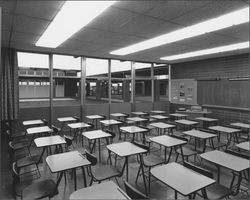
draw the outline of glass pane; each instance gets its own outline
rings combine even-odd
[[[80,58],[74,58],[73,56],[57,55],[53,55],[53,106],[57,106],[80,105],[80,85],[81,71]]]
[[[17,55],[18,63],[19,85],[19,104],[20,108],[37,107],[48,107],[49,105],[50,84],[49,79],[49,59],[48,55],[44,54],[18,52]]]
[[[131,98],[131,80],[127,80],[125,79],[121,80],[113,79],[111,82],[111,102],[113,103],[117,103],[130,102]]]
[[[155,97],[155,101],[168,101],[168,89],[169,85],[168,72],[168,66],[166,65],[154,65],[154,78],[155,92],[154,90]]]
[[[107,103],[108,101],[108,60],[103,59],[99,59],[87,58],[86,61],[86,104],[99,103]]]
[[[111,60],[111,77],[114,78],[131,78],[131,62],[129,61],[112,60]]]
[[[151,102],[152,100],[152,87],[151,89],[152,85],[151,80],[136,80],[135,85],[135,101],[136,103],[141,102]]]
[[[135,74],[136,78],[141,78],[148,77],[148,79],[151,75],[151,63],[145,63],[135,62]]]

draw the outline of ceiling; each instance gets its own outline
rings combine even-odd
[[[124,56],[117,56],[109,54],[109,52],[162,34],[170,32],[189,25],[239,9],[249,6],[249,0],[185,0],[172,1],[174,0],[156,1],[121,1],[114,4],[103,13],[58,47],[54,49],[38,47],[34,45],[41,35],[60,9],[64,2],[62,1],[22,1],[18,0],[14,1],[5,0],[1,2],[3,14],[2,27],[2,46],[11,47],[21,50],[60,53],[106,58],[115,58],[125,60],[130,60],[162,63],[163,61],[159,59],[160,57],[183,53],[197,50],[240,42],[249,41],[249,23],[247,23],[200,36],[165,45],[147,50]],[[181,60],[184,61],[229,55],[243,53],[250,50],[244,50]]]

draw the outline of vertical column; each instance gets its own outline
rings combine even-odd
[[[169,97],[169,101],[171,104],[171,66],[169,63],[168,68],[168,79],[169,85],[168,83],[169,87],[168,89],[169,91],[168,90]]]
[[[101,96],[102,92],[101,89],[102,91],[102,85],[100,84],[102,84],[101,80],[98,80],[97,78],[96,83],[96,100],[101,100]]]
[[[131,106],[132,104],[131,109],[133,111],[135,111],[135,64],[133,60],[131,63],[131,74],[132,78],[131,83]]]
[[[129,102],[130,100],[130,91],[129,93],[130,85],[130,81],[128,80],[124,80],[123,82],[122,91],[123,101],[125,102]]]
[[[85,107],[86,105],[86,85],[85,87],[86,83],[86,58],[82,57],[81,58],[81,78],[80,91],[81,91],[80,93],[81,97],[80,102],[81,100],[81,108],[80,117],[82,121],[85,121],[86,111]]]
[[[152,106],[152,110],[154,110],[154,105],[155,97],[154,82],[154,65],[155,64],[151,63],[151,89],[152,93],[151,96]]]
[[[49,70],[50,86],[50,97],[49,95],[50,103],[50,108],[49,115],[50,113],[49,125],[51,126],[53,123],[53,95],[54,91],[53,88],[54,90],[53,75],[53,54],[49,54]]]
[[[111,59],[109,59],[108,62],[108,120],[110,117],[111,110],[110,112],[111,108],[111,96],[112,98],[111,93]]]

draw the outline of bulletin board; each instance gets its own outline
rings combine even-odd
[[[192,105],[197,105],[197,81],[194,79],[175,79],[171,80],[171,103],[183,104]]]

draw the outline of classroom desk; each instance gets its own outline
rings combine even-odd
[[[218,132],[219,136],[218,134],[218,139],[220,142],[220,134],[222,133],[226,133],[228,138],[228,133],[229,135],[228,141],[227,144],[227,148],[230,144],[233,136],[234,134],[237,143],[239,143],[238,140],[237,132],[238,133],[242,130],[227,127],[221,126],[211,126],[207,128],[215,131]]]
[[[168,115],[175,118],[173,119],[177,119],[175,120],[180,119],[186,119],[187,115],[182,114],[178,113],[172,113]]]
[[[115,119],[110,119],[108,120],[104,120],[100,121],[101,125],[102,123],[104,127],[111,127],[109,128],[113,131],[114,130],[114,126],[118,126],[118,132],[119,130],[119,125],[123,123],[121,121],[113,120]]]
[[[188,114],[186,115],[190,116],[188,117],[192,119],[198,117],[206,117],[207,115],[212,113],[211,111],[203,110],[197,111],[199,110],[188,110],[180,111],[182,110],[177,110],[176,113],[184,114]]]
[[[107,181],[99,184],[93,185],[89,187],[81,189],[78,190],[72,193],[69,198],[71,200],[78,200],[87,199],[85,200],[92,199],[107,199],[105,200],[112,199],[116,200],[115,199],[119,200],[119,199],[123,200],[130,199],[124,191],[112,181]]]
[[[167,112],[160,110],[153,110],[149,112],[152,112],[150,113],[157,114],[165,114]]]
[[[93,130],[95,131],[90,131],[84,132],[83,131],[82,136],[87,138],[89,140],[94,140],[94,142],[91,148],[91,144],[89,142],[89,148],[91,153],[92,153],[96,145],[96,140],[98,140],[99,150],[99,163],[101,160],[101,146],[100,141],[102,138],[106,138],[111,137],[111,134],[105,132],[101,130]]]
[[[241,143],[237,144],[236,143],[236,147],[237,147],[244,150],[249,151],[250,149],[250,142],[248,141],[244,142]]]
[[[60,117],[62,118],[58,118],[56,119],[60,122],[62,122],[61,130],[63,130],[63,129],[65,125],[65,123],[70,122],[76,121],[76,119],[72,117]]]
[[[158,130],[159,135],[163,135],[165,133],[165,129],[169,130],[168,131],[169,133],[170,131],[172,135],[173,132],[172,129],[173,131],[173,128],[177,127],[174,125],[161,122],[157,122],[155,123],[151,123],[150,125],[157,128]]]
[[[126,138],[126,134],[131,134],[133,135],[132,140],[133,142],[135,138],[135,134],[142,133],[143,135],[143,143],[145,143],[145,133],[149,130],[145,129],[141,128],[142,127],[132,126],[128,126],[124,127],[120,127],[120,130],[125,134],[124,141]]]
[[[28,128],[26,131],[28,135],[32,135],[32,140],[31,138],[30,145],[31,145],[34,139],[36,134],[46,133],[50,133],[54,131],[53,130],[47,126],[40,126],[38,127]]]
[[[203,194],[205,199],[207,199],[205,188],[216,182],[212,179],[198,173],[179,164],[175,162],[159,166],[152,168],[150,172],[155,178],[159,180],[166,185],[172,188],[175,192],[175,199],[177,199],[177,192],[185,196],[191,195],[192,194],[198,191],[203,190]]]
[[[85,173],[84,166],[87,166],[91,164],[80,152],[76,151],[72,151],[70,152],[62,153],[48,156],[46,159],[46,162],[49,167],[51,172],[54,173],[60,173],[60,175],[57,181],[58,186],[60,182],[63,175],[64,171],[68,170],[73,169],[74,175],[74,185],[75,191],[77,188],[77,183],[76,172],[76,168],[81,167],[82,169],[84,185],[85,188],[87,186]]]
[[[183,119],[179,120],[175,120],[175,122],[179,124],[184,126],[184,131],[187,126],[188,129],[192,129],[192,127],[197,125],[199,123],[195,121],[190,120]]]
[[[36,120],[33,120],[23,121],[23,125],[25,126],[29,126],[38,125],[44,124],[45,123],[41,120],[40,119]]]
[[[149,114],[147,113],[138,111],[136,112],[131,112],[132,114],[139,117],[139,116],[143,116]]]
[[[75,122],[77,123],[72,123],[68,124],[68,126],[70,129],[70,134],[72,129],[74,130],[74,140],[76,138],[76,134],[78,129],[81,129],[81,132],[83,128],[84,129],[91,127],[91,125],[83,122]],[[82,145],[83,147],[83,142]]]
[[[129,115],[122,113],[111,113],[110,116],[115,117],[119,119],[127,117]]]
[[[148,119],[143,118],[139,117],[131,117],[127,118],[128,121],[132,121],[138,124],[138,123],[147,121]]]
[[[58,135],[54,135],[56,136],[40,137],[35,139],[34,142],[37,148],[43,148],[39,161],[40,162],[46,149],[47,148],[51,146],[56,146],[56,150],[58,145],[61,151],[62,152],[63,152],[61,144],[66,144],[66,143],[65,139]],[[52,155],[51,151],[50,152]]]
[[[250,124],[249,124],[238,122],[234,123],[231,123],[229,124],[238,128],[247,129],[249,130],[250,128]]]
[[[181,151],[182,161],[184,162],[183,152],[182,149],[182,145],[186,144],[187,142],[176,138],[170,137],[172,136],[163,135],[162,136],[158,136],[149,138],[152,142],[156,143],[165,147],[164,152],[165,161],[167,164],[170,160],[173,148],[177,146],[179,146],[179,147]],[[170,148],[170,152],[167,160],[167,148]]]
[[[97,121],[105,118],[103,117],[105,116],[97,115],[87,115],[86,118],[90,120],[95,124],[95,128],[97,129]]]
[[[160,115],[151,115],[150,118],[158,120],[165,120],[170,118],[168,116]]]
[[[214,147],[213,138],[217,137],[217,135],[198,130],[194,130],[195,129],[191,130],[182,132],[184,133],[184,134],[195,138],[195,149],[196,151],[197,143],[197,139],[200,139],[204,141],[203,144],[203,148],[202,152],[205,152],[206,146],[206,140],[209,140],[212,147],[214,150]]]
[[[217,169],[217,181],[219,184],[220,180],[220,167],[223,167],[231,170],[235,172],[239,173],[239,176],[242,177],[242,173],[241,172],[249,168],[249,160],[238,157],[221,151],[215,150],[213,151],[212,151],[201,154],[200,155],[201,158],[212,163],[216,165]],[[233,177],[231,184],[231,188],[234,180],[234,178]]]
[[[203,127],[205,128],[210,125],[210,124],[218,121],[218,119],[211,118],[205,117],[198,117],[194,119],[199,120],[203,122]]]

